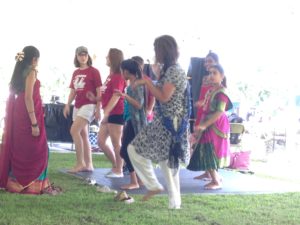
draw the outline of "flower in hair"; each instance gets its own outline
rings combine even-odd
[[[21,62],[24,58],[25,54],[24,56],[24,52],[18,52],[16,56],[15,55],[15,60]]]

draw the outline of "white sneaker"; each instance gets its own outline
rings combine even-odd
[[[123,173],[117,174],[111,171],[111,172],[105,175],[105,177],[110,178],[120,178],[124,177]]]

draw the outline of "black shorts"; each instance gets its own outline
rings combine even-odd
[[[124,121],[123,114],[119,114],[121,115],[110,115],[108,118],[108,123],[116,124],[120,125],[124,125]]]

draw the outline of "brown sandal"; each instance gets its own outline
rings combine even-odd
[[[52,184],[47,187],[43,189],[41,193],[43,194],[52,195],[50,196],[55,196],[61,194],[63,192],[61,187],[57,186],[54,186],[54,184]]]
[[[129,204],[133,203],[134,201],[134,200],[131,196],[127,195],[128,194],[124,191],[119,192],[114,198],[116,202],[117,201],[123,202]]]

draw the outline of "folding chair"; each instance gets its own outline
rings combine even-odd
[[[241,123],[230,123],[230,145],[231,151],[243,151],[242,146],[242,137],[245,131],[245,128],[243,124]]]

